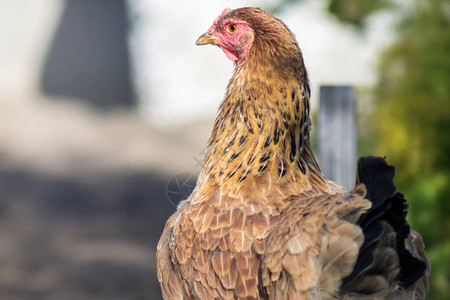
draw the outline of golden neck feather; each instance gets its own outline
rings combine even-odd
[[[233,76],[228,86],[225,97],[220,107],[208,145],[207,153],[203,163],[203,169],[198,182],[206,189],[216,188],[231,189],[238,186],[248,180],[268,173],[273,178],[281,182],[288,180],[299,182],[298,178],[306,179],[310,185],[315,186],[320,189],[326,189],[328,185],[319,168],[310,146],[309,87],[306,73],[300,51],[297,45],[298,55],[291,55],[291,61],[284,61],[280,59],[276,61],[272,58],[270,62],[261,61],[261,57],[250,54],[248,59],[236,64]]]

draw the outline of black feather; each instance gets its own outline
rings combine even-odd
[[[401,270],[396,279],[400,287],[407,288],[424,275],[426,268],[426,264],[414,257],[405,247],[405,240],[410,233],[410,228],[406,221],[407,209],[406,201],[401,193],[398,192],[393,182],[395,172],[395,168],[387,164],[384,158],[376,157],[364,157],[359,160],[358,165],[358,169],[357,184],[362,183],[366,186],[367,192],[366,198],[372,202],[372,207],[364,214],[360,218],[357,223],[362,228],[365,238],[365,240],[360,250],[359,256],[352,273],[344,279],[341,285],[341,289],[345,290],[350,287],[351,283],[359,278],[376,270],[377,266],[374,266],[374,262],[373,249],[385,233],[386,228],[382,223],[387,223],[394,230],[396,235],[395,248],[399,257]]]

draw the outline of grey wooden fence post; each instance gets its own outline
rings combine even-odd
[[[334,181],[349,189],[353,187],[355,182],[356,166],[357,132],[355,105],[355,97],[354,88],[350,86],[320,86],[319,129],[319,149],[320,163],[322,171],[326,178]]]

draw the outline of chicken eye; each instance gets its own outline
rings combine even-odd
[[[234,24],[230,24],[227,26],[227,30],[229,33],[233,33],[232,34],[236,32],[238,26]]]

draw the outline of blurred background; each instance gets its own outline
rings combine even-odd
[[[0,298],[5,299],[161,299],[155,272],[155,248],[166,219],[174,210],[179,200],[189,193],[200,170],[205,147],[216,112],[232,70],[232,64],[219,49],[212,47],[195,47],[195,39],[206,30],[225,7],[260,6],[271,11],[286,22],[296,35],[303,52],[313,88],[313,108],[317,109],[319,85],[324,84],[355,86],[357,93],[358,131],[358,155],[388,155],[388,162],[398,167],[396,182],[410,203],[409,222],[424,238],[432,265],[430,299],[448,299],[450,285],[450,0],[372,0],[198,1],[194,3],[179,0],[168,2],[152,0],[0,0]]]

